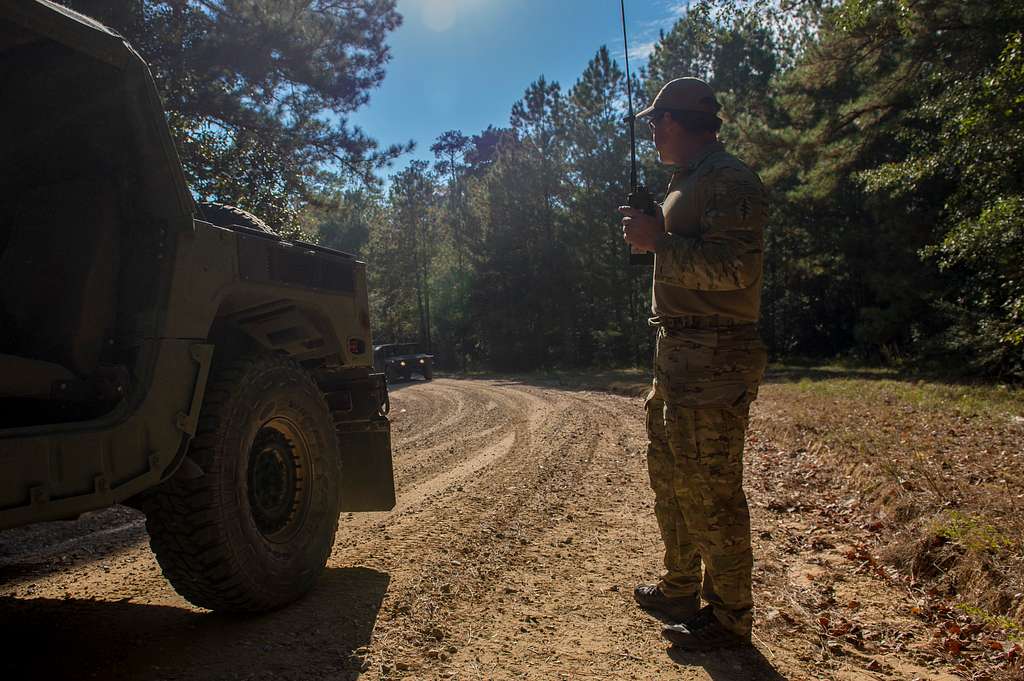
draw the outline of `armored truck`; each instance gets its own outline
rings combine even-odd
[[[4,94],[0,145],[0,529],[66,518],[121,502],[143,510],[154,555],[174,588],[196,605],[221,611],[252,612],[280,607],[310,590],[331,552],[341,511],[381,511],[394,507],[394,491],[385,380],[374,372],[364,264],[349,254],[281,238],[255,216],[227,206],[196,204],[187,186],[152,77],[144,61],[120,36],[93,20],[43,0],[1,0],[0,5],[0,89]]]

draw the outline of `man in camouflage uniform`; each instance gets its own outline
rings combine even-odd
[[[663,634],[679,648],[698,650],[749,644],[752,620],[750,520],[742,482],[742,456],[749,409],[766,365],[766,353],[757,332],[762,282],[763,233],[767,211],[767,196],[758,175],[726,151],[717,138],[719,105],[710,87],[700,79],[684,78],[668,82],[649,108],[637,114],[649,121],[661,162],[676,167],[659,214],[653,217],[622,206],[624,239],[636,249],[655,252],[652,325],[657,327],[655,378],[647,403],[648,467],[655,498],[655,512],[665,546],[665,573],[657,584],[637,586],[634,596],[643,608],[660,612],[679,624],[666,626]],[[709,604],[699,610],[701,596]]]

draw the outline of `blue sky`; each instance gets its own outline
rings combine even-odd
[[[418,144],[414,152],[401,158],[386,174],[394,173],[414,158],[433,160],[429,148],[437,136],[448,129],[461,129],[466,135],[478,133],[489,125],[507,126],[512,104],[520,98],[528,85],[542,75],[569,90],[601,45],[607,45],[620,64],[623,52],[618,0],[399,0],[398,8],[404,19],[402,26],[388,37],[392,56],[383,85],[371,93],[370,104],[354,114],[349,120],[384,145],[412,140]],[[662,28],[667,31],[688,3],[668,0],[626,0],[631,69],[641,65]]]

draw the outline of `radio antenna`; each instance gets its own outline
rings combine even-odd
[[[632,99],[631,77],[629,63],[629,53],[625,13],[624,0],[620,0],[620,4],[625,60],[627,89],[629,133],[630,141],[630,157],[631,161],[630,172],[630,192],[634,192],[637,187],[637,174],[635,128],[635,117]]]
[[[624,0],[620,0],[620,5],[625,56],[628,106],[628,117],[630,145],[630,191],[627,201],[629,206],[640,210],[649,215],[654,215],[656,211],[653,198],[649,191],[643,186],[638,184],[637,175],[636,143],[635,134],[635,116],[632,99],[632,85],[629,64],[629,53],[625,15]],[[630,263],[635,266],[652,266],[654,262],[654,253],[637,251],[631,247],[629,259]]]

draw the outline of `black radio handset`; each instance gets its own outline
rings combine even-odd
[[[649,191],[642,185],[635,185],[628,197],[628,205],[633,208],[638,209],[649,215],[656,215],[656,209],[653,197]],[[653,266],[654,262],[654,253],[643,251],[639,251],[630,246],[630,264],[636,266]]]
[[[635,117],[632,100],[631,81],[624,4],[624,0],[620,0],[620,4],[625,54],[626,76],[628,103],[628,117],[630,145],[630,192],[628,196],[627,203],[630,207],[641,210],[647,215],[656,215],[656,210],[653,197],[646,187],[637,183],[637,171],[635,129]],[[637,250],[631,246],[630,250],[629,259],[631,265],[640,267],[653,266],[655,254]]]

